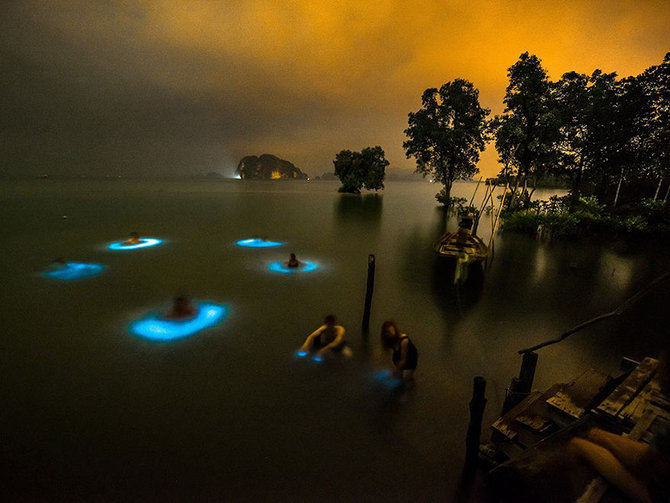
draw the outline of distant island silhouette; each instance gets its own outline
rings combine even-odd
[[[255,156],[246,156],[242,158],[238,165],[235,173],[242,179],[260,179],[305,180],[309,177],[293,164],[274,155],[268,154],[263,154],[259,157]]]

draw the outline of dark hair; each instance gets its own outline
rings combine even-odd
[[[387,320],[383,322],[381,329],[381,340],[383,345],[387,347],[392,346],[396,339],[400,334],[399,330],[395,322],[391,320]],[[395,330],[395,336],[390,336],[388,329],[392,326]]]
[[[132,236],[138,236],[140,235],[136,232],[134,231],[129,234]]]
[[[331,314],[330,314],[326,316],[324,320],[325,324],[334,324],[336,321],[335,316]]]

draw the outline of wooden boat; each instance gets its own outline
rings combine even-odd
[[[459,224],[459,229],[454,232],[447,232],[433,245],[436,252],[440,257],[451,258],[458,260],[465,261],[469,263],[476,262],[480,262],[486,260],[489,254],[489,248],[480,238],[471,232],[472,222],[471,218],[463,218]]]

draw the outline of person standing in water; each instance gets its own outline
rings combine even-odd
[[[296,257],[295,253],[290,253],[290,256],[288,262],[286,263],[287,267],[291,268],[295,268],[300,267],[301,263]]]
[[[341,325],[337,325],[334,315],[329,315],[325,317],[324,324],[318,328],[308,336],[300,350],[307,352],[315,352],[317,356],[322,356],[329,351],[340,352],[348,357],[352,353],[346,345],[344,338],[345,330]]]
[[[418,351],[413,343],[405,333],[401,333],[394,321],[388,320],[382,324],[381,333],[381,339],[384,347],[392,349],[392,360],[394,367],[393,373],[395,377],[407,380],[412,380],[418,363]]]

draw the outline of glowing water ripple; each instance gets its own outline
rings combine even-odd
[[[161,244],[163,240],[156,238],[141,238],[140,243],[132,245],[123,245],[124,241],[114,242],[108,245],[108,249],[113,250],[132,250],[142,248],[152,247]]]
[[[186,337],[194,334],[200,331],[217,325],[223,321],[228,313],[227,306],[210,303],[202,302],[195,304],[199,311],[194,317],[183,320],[170,320],[164,319],[161,314],[153,313],[142,319],[132,322],[129,326],[129,331],[134,334],[155,341],[168,341]]]
[[[98,275],[106,269],[106,266],[102,264],[90,263],[66,262],[63,267],[47,271],[43,273],[44,276],[60,280],[69,281],[82,279]]]
[[[258,238],[254,238],[252,239],[248,239],[240,240],[236,242],[237,245],[243,247],[259,248],[283,246],[286,243],[265,240]]]
[[[319,264],[315,262],[307,261],[301,261],[301,265],[298,267],[289,268],[284,262],[271,262],[267,268],[271,271],[281,273],[293,274],[301,272],[308,272],[313,271],[319,268]]]

